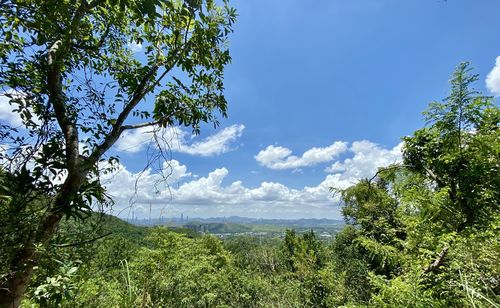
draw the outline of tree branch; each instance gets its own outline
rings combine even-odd
[[[412,165],[402,164],[398,164],[396,165],[392,165],[388,167],[380,168],[378,170],[368,181],[370,183],[381,173],[385,171],[400,168],[414,168],[414,166]],[[425,166],[421,166],[425,171],[428,177],[429,177],[437,183],[440,187],[444,187],[445,185],[443,179],[436,175],[432,170]]]
[[[423,165],[422,166],[423,168],[426,172],[428,176],[432,179],[441,187],[445,186],[444,183],[444,181],[431,170],[427,167]]]
[[[55,115],[59,125],[65,136],[66,158],[66,167],[68,171],[68,180],[74,174],[78,173],[79,157],[79,143],[78,130],[75,122],[68,113],[66,102],[66,98],[63,92],[62,79],[62,68],[67,54],[71,48],[72,40],[79,28],[83,16],[90,10],[94,8],[105,1],[101,0],[96,0],[90,5],[86,0],[82,0],[75,12],[69,27],[64,34],[63,39],[56,40],[51,46],[48,51],[48,63],[47,79],[49,94],[49,99],[54,108]]]
[[[96,45],[88,45],[76,43],[71,44],[80,49],[82,49],[91,52],[97,53],[102,46],[109,35],[109,33],[111,29],[111,24],[108,24],[105,30],[100,36],[99,40]]]
[[[172,70],[177,63],[176,57],[183,54],[187,50],[190,45],[190,40],[188,40],[186,35],[184,42],[184,46],[174,51],[171,57],[170,65],[165,65],[165,71],[156,79],[151,82],[151,78],[157,73],[161,65],[169,61],[160,62],[151,67],[150,71],[142,78],[131,99],[125,106],[121,113],[119,115],[109,134],[105,138],[101,144],[97,147],[89,157],[88,163],[95,164],[99,159],[116,141],[124,130],[129,128],[123,128],[124,122],[131,112],[144,97],[148,93],[158,86],[163,78]]]
[[[73,114],[69,113],[65,94],[63,91],[63,69],[65,60],[70,52],[73,39],[78,31],[82,20],[84,16],[87,12],[103,2],[103,0],[96,0],[90,6],[86,0],[82,0],[79,5],[74,14],[70,24],[63,34],[61,38],[55,41],[49,48],[47,58],[47,80],[49,99],[49,103],[53,106],[56,119],[64,135],[65,141],[65,151],[66,157],[65,166],[68,172],[68,176],[64,182],[61,190],[54,199],[53,203],[53,209],[55,217],[59,217],[61,209],[70,205],[72,196],[78,191],[89,169],[85,168],[81,169],[81,161],[79,153],[79,140],[77,124]],[[40,232],[45,233],[49,232],[42,228]],[[43,233],[40,237],[44,237]]]
[[[70,119],[66,104],[66,98],[63,92],[62,79],[62,75],[61,70],[62,66],[64,51],[67,48],[62,40],[56,40],[48,50],[48,63],[47,80],[49,95],[49,101],[54,108],[56,119],[65,137],[66,155],[66,167],[70,175],[76,172],[78,163],[78,156],[79,152],[78,147],[78,132],[75,122]]]
[[[449,249],[449,246],[445,246],[434,261],[428,266],[423,270],[423,274],[427,274],[435,270],[441,266],[444,258],[447,253]]]
[[[89,157],[89,164],[95,164],[99,159],[116,141],[123,131],[124,121],[126,120],[130,113],[144,97],[148,92],[152,91],[157,84],[171,71],[177,62],[175,58],[178,53],[174,53],[172,63],[164,68],[166,69],[159,78],[154,80],[151,84],[148,85],[152,77],[156,74],[160,67],[161,63],[152,66],[150,70],[141,80],[131,100],[127,103],[122,111],[119,115],[109,134],[105,138],[101,144],[97,147]]]
[[[379,168],[372,178],[371,177],[368,181],[369,184],[381,173],[385,171],[391,170],[393,169],[406,168],[410,168],[411,166],[412,165],[397,164],[386,167],[380,168]]]
[[[116,141],[119,137],[122,131],[122,127],[125,120],[126,120],[130,113],[145,96],[149,89],[147,85],[150,80],[159,69],[159,65],[153,65],[150,69],[146,75],[144,75],[136,89],[131,99],[125,106],[112,127],[110,133],[106,136],[101,144],[97,146],[93,152],[89,157],[89,164],[95,164],[99,159]]]
[[[152,126],[157,125],[161,123],[161,121],[151,121],[153,122],[148,122],[132,125],[123,125],[121,128],[122,131],[132,129],[136,129],[144,127]]]

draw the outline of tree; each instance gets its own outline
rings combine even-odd
[[[449,306],[464,305],[470,297],[470,292],[481,295],[484,301],[489,296],[498,297],[496,278],[487,279],[484,277],[498,277],[497,270],[490,265],[491,259],[497,259],[500,252],[498,237],[492,234],[498,233],[500,213],[500,179],[498,175],[500,171],[500,109],[493,104],[491,97],[483,96],[472,88],[472,84],[478,79],[478,75],[472,74],[469,63],[463,62],[456,68],[451,80],[451,94],[440,103],[432,102],[424,114],[428,123],[426,127],[416,131],[413,136],[405,137],[403,153],[404,165],[422,181],[412,187],[421,186],[418,190],[402,192],[408,200],[413,199],[413,223],[408,224],[408,233],[413,235],[407,246],[413,253],[427,251],[425,255],[415,256],[414,260],[427,259],[421,272],[430,287],[441,300],[447,300]],[[486,244],[489,249],[479,249]],[[452,299],[458,300],[453,304]]]
[[[432,102],[424,114],[428,123],[425,127],[404,138],[403,163],[380,169],[372,179],[364,179],[341,192],[344,203],[343,213],[347,223],[354,226],[339,235],[336,242],[343,252],[354,251],[353,259],[360,258],[370,266],[370,286],[377,292],[371,294],[370,303],[374,305],[403,306],[460,306],[493,305],[499,299],[497,259],[500,253],[498,235],[500,216],[500,183],[498,175],[500,171],[500,133],[499,129],[500,111],[489,98],[472,89],[472,85],[479,77],[471,73],[468,62],[459,64],[452,77],[450,95],[441,102]]]
[[[500,165],[499,160],[500,151],[499,142],[500,133],[498,127],[500,119],[500,110],[493,105],[491,97],[483,96],[471,88],[471,84],[478,79],[478,75],[470,73],[471,69],[467,61],[459,65],[453,75],[451,82],[451,94],[441,103],[436,102],[432,103],[424,114],[430,126],[416,131],[413,136],[404,138],[405,145],[403,152],[404,163],[413,171],[424,176],[434,184],[437,190],[447,193],[447,215],[454,219],[444,225],[450,231],[462,232],[467,228],[482,226],[499,209],[500,191],[500,182],[498,177]]]
[[[404,247],[404,241],[407,236],[398,199],[393,190],[393,183],[403,176],[404,170],[399,170],[399,166],[394,165],[380,171],[370,179],[362,179],[357,184],[340,191],[344,205],[342,209],[342,213],[347,224],[356,228],[350,229],[346,228],[344,232],[338,235],[339,246],[343,241],[342,250],[350,251],[353,258],[361,258],[362,263],[366,263],[375,274],[389,277],[396,274],[400,271],[403,259],[401,253]],[[360,264],[351,260],[350,264],[357,266]],[[347,243],[355,247],[345,247]],[[337,253],[341,250],[337,247]],[[347,242],[349,238],[353,239]]]
[[[299,291],[300,297],[304,302],[304,306],[319,307],[325,307],[326,303],[325,300],[327,296],[328,292],[323,283],[322,278],[319,272],[324,266],[325,262],[328,258],[323,245],[317,238],[313,230],[306,231],[300,236],[297,235],[295,230],[291,230],[287,229],[282,243],[281,252],[282,261],[287,271],[288,279],[297,279],[300,283],[300,287]]]
[[[35,248],[46,244],[56,231],[62,217],[84,219],[92,203],[107,201],[105,191],[98,180],[106,160],[112,165],[118,158],[105,155],[124,131],[146,127],[155,132],[172,125],[185,125],[198,133],[202,122],[218,125],[217,114],[226,115],[227,103],[223,95],[223,68],[231,61],[226,43],[236,16],[235,10],[225,2],[220,7],[211,0],[79,0],[18,1],[4,0],[0,7],[0,59],[0,84],[24,124],[19,128],[1,124],[0,142],[5,151],[1,152],[2,167],[17,179],[34,183],[36,190],[48,197],[37,222],[12,259],[10,270],[0,287],[0,305],[18,307],[39,256]],[[142,46],[138,53],[133,50],[134,46]],[[146,103],[154,98],[154,104]]]
[[[130,302],[127,306],[142,304],[149,304],[153,306],[173,307],[177,306],[186,307],[251,307],[258,306],[259,297],[263,291],[253,277],[245,275],[246,273],[234,267],[231,254],[223,248],[222,242],[218,238],[208,235],[195,238],[189,238],[182,234],[169,231],[163,228],[153,228],[148,238],[151,243],[149,248],[142,247],[130,264],[131,276],[131,281],[138,289],[136,302]]]

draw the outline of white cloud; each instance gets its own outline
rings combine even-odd
[[[18,113],[13,111],[15,109],[15,105],[13,105],[9,104],[9,102],[10,98],[0,94],[0,120],[12,126],[13,127],[18,127],[23,125],[22,121]]]
[[[339,199],[330,192],[330,187],[345,188],[356,183],[360,178],[373,176],[378,167],[388,165],[401,159],[401,144],[391,149],[386,149],[374,143],[365,140],[352,143],[348,149],[349,157],[341,161],[337,161],[327,168],[328,173],[324,180],[315,186],[307,186],[297,189],[291,188],[281,183],[264,181],[256,187],[246,187],[242,181],[225,182],[229,174],[229,170],[224,167],[218,168],[204,176],[197,178],[187,171],[187,167],[176,161],[170,163],[173,171],[171,176],[165,184],[157,185],[161,177],[149,170],[145,171],[137,182],[137,194],[134,195],[134,186],[139,174],[129,172],[125,167],[120,166],[116,175],[107,178],[108,182],[107,186],[111,195],[115,197],[117,210],[129,205],[129,199],[135,200],[136,213],[152,204],[152,215],[173,215],[183,213],[192,216],[225,216],[236,215],[254,217],[282,218],[323,217],[340,218],[339,210],[337,206]]]
[[[292,189],[280,183],[268,182],[262,182],[258,188],[246,188],[241,181],[235,181],[227,185],[223,183],[230,171],[223,167],[214,170],[204,177],[192,180],[179,185],[175,185],[178,181],[190,176],[185,167],[175,161],[171,161],[175,163],[175,175],[162,185],[158,185],[159,176],[148,170],[141,175],[128,171],[124,166],[120,165],[114,174],[103,177],[103,182],[115,201],[116,206],[114,210],[115,214],[121,212],[121,216],[128,216],[133,209],[137,215],[152,203],[152,213],[157,217],[161,213],[184,212],[199,216],[222,215],[234,215],[262,217],[269,215],[276,217],[277,213],[282,213],[286,218],[289,212],[303,215],[303,211],[299,211],[300,208],[309,207],[309,202],[315,201],[317,206],[330,210],[333,203],[329,195],[323,196],[308,196],[308,191]]]
[[[179,128],[173,128],[159,129],[155,127],[146,127],[128,131],[125,131],[115,145],[118,151],[133,153],[139,152],[152,145],[154,141],[154,135],[156,134],[163,146],[167,146],[170,151],[202,156],[211,156],[223,154],[232,150],[231,144],[238,138],[241,137],[245,126],[241,124],[227,127],[210,136],[199,141],[191,142],[195,137],[187,138],[188,133]]]
[[[187,172],[187,167],[181,164],[176,160],[172,160],[163,163],[162,172],[154,172],[149,168],[141,172],[134,173],[129,171],[126,167],[121,164],[114,165],[114,170],[110,172],[101,175],[101,182],[107,189],[110,196],[114,199],[116,203],[122,206],[127,205],[134,202],[143,203],[162,200],[166,200],[170,199],[170,188],[181,179],[190,177],[192,174]],[[110,167],[107,163],[102,163],[99,170],[104,170]]]
[[[496,59],[496,63],[491,72],[487,75],[486,80],[486,86],[489,91],[494,95],[496,96],[500,96],[500,57],[499,55]]]
[[[401,156],[402,142],[390,150],[382,148],[375,143],[366,140],[353,142],[349,150],[350,152],[354,153],[354,156],[350,158],[346,158],[343,162],[338,161],[325,169],[326,172],[336,174],[342,174],[342,177],[346,179],[358,179],[373,176],[379,167],[384,167],[401,160]]]
[[[311,193],[320,191],[325,192],[331,187],[339,189],[344,189],[354,184],[362,178],[370,178],[377,172],[378,168],[387,166],[401,161],[402,150],[403,142],[391,149],[385,149],[372,142],[364,140],[353,142],[349,150],[354,155],[341,161],[336,161],[324,171],[329,173],[323,182],[316,187],[309,188]]]
[[[153,136],[154,128],[150,127],[145,127],[132,130],[128,130],[122,133],[122,134],[115,144],[115,146],[119,151],[133,153],[140,152],[152,142]]]
[[[260,151],[254,158],[262,165],[271,169],[296,169],[302,167],[310,166],[331,161],[347,150],[347,143],[338,141],[327,147],[319,148],[315,147],[310,149],[303,153],[301,157],[291,155],[292,151],[290,149],[283,147],[270,145],[265,149]]]
[[[128,43],[128,46],[130,50],[134,53],[140,52],[142,49],[142,44],[140,43],[134,42],[130,42],[132,43]]]
[[[238,138],[241,137],[245,126],[240,124],[241,125],[233,125],[223,129],[217,133],[206,138],[200,141],[191,144],[187,144],[182,138],[180,141],[178,149],[173,146],[172,150],[193,155],[208,156],[218,155],[224,153],[228,152],[232,150],[230,144]]]

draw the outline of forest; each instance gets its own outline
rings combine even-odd
[[[345,225],[327,242],[312,230],[301,232],[289,228],[282,237],[236,236],[223,239],[192,228],[134,225],[104,213],[113,203],[99,177],[112,172],[120,157],[107,154],[123,132],[148,126],[157,131],[175,125],[187,127],[198,133],[205,123],[216,127],[227,112],[223,80],[225,66],[231,62],[227,41],[236,20],[236,11],[225,1],[104,0],[60,1],[9,1],[0,1],[0,84],[23,125],[0,124],[0,307],[500,307],[500,111],[493,97],[484,95],[474,88],[479,78],[469,62],[459,63],[451,76],[447,98],[430,103],[422,115],[426,125],[403,138],[402,160],[386,167],[346,188],[330,187],[331,195],[340,198]],[[130,41],[145,45],[145,58],[137,60],[130,50]],[[157,160],[167,159],[165,147],[158,146]],[[154,105],[145,104],[148,99],[154,99]]]

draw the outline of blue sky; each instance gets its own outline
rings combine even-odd
[[[470,61],[481,78],[475,86],[480,90],[491,95],[485,84],[485,78],[495,65],[495,58],[500,55],[499,1],[378,0],[340,1],[261,1],[233,1],[239,15],[230,43],[233,62],[227,68],[225,81],[227,98],[229,102],[229,118],[222,120],[219,130],[205,126],[201,135],[193,139],[187,134],[185,143],[189,145],[232,128],[231,139],[224,144],[226,148],[218,153],[204,156],[174,149],[171,157],[191,174],[171,183],[173,190],[201,179],[211,180],[210,172],[216,180],[216,188],[210,189],[210,183],[197,183],[205,196],[199,196],[177,203],[175,195],[154,198],[167,216],[182,213],[193,216],[242,216],[290,218],[301,217],[320,217],[339,218],[338,202],[334,200],[321,201],[311,196],[311,202],[298,202],[296,198],[307,198],[305,187],[316,188],[330,175],[338,171],[325,172],[333,163],[345,164],[344,168],[359,168],[341,181],[329,181],[341,186],[355,181],[356,175],[368,176],[378,162],[385,165],[398,158],[392,151],[400,142],[400,138],[423,126],[421,114],[431,100],[440,100],[448,94],[448,79],[458,63],[465,60]],[[318,148],[317,155],[327,155],[323,159],[296,161],[288,166],[272,167],[277,161],[270,158],[256,159],[260,151],[268,149],[267,154],[291,152],[298,157],[312,148]],[[144,152],[121,153],[122,162],[131,173],[138,172],[144,167]],[[365,141],[365,147],[358,152],[358,166],[352,160],[356,154],[351,149],[355,141]],[[346,151],[324,149],[336,142],[344,142]],[[235,181],[241,181],[241,186],[232,193],[227,190]],[[295,197],[283,197],[287,189],[299,191]],[[214,194],[226,189],[228,199]],[[246,192],[253,196],[233,201]],[[280,156],[282,163],[289,156]],[[340,173],[350,172],[340,167]]]
[[[225,77],[226,97],[229,103],[229,115],[216,130],[209,126],[204,127],[200,136],[192,137],[189,131],[173,128],[167,133],[172,151],[168,171],[172,173],[166,183],[155,185],[161,178],[151,169],[140,176],[137,194],[133,193],[135,180],[146,163],[145,149],[150,135],[145,130],[124,135],[112,151],[122,157],[118,174],[106,179],[109,191],[116,201],[114,213],[126,217],[136,216],[147,217],[151,203],[153,216],[176,216],[182,214],[192,217],[227,216],[233,215],[268,218],[326,217],[340,219],[339,202],[328,191],[329,186],[346,187],[362,177],[370,177],[378,167],[397,161],[400,156],[400,138],[411,133],[424,125],[421,114],[429,102],[447,97],[449,76],[461,61],[470,61],[480,77],[476,88],[487,95],[500,95],[500,43],[499,0],[404,0],[321,0],[309,1],[287,0],[232,1],[239,15],[229,46],[233,60],[227,68]]]

